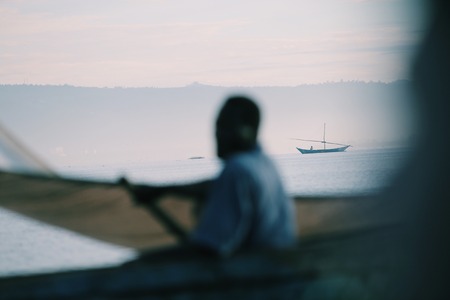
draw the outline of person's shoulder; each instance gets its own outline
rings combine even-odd
[[[249,168],[249,159],[250,157],[248,153],[238,153],[229,158],[226,163],[226,168],[232,170],[243,170]]]
[[[234,155],[227,160],[226,166],[231,169],[241,171],[241,172],[248,171],[252,171],[260,165],[261,161],[264,157],[263,153],[259,150],[248,151],[239,153]]]

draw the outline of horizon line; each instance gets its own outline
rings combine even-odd
[[[391,81],[371,80],[367,81],[363,80],[349,80],[331,81],[327,81],[315,83],[303,83],[295,85],[253,85],[255,86],[247,85],[221,85],[207,84],[195,81],[187,85],[181,86],[170,86],[166,87],[154,86],[90,86],[76,85],[67,83],[63,84],[41,83],[0,83],[0,86],[21,86],[44,87],[62,87],[85,88],[112,89],[166,89],[189,88],[199,88],[203,87],[220,88],[294,88],[304,86],[314,86],[330,84],[347,84],[351,83],[374,84],[390,84],[402,82],[411,82],[411,79],[397,79]]]

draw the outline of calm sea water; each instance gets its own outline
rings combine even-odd
[[[0,208],[0,276],[36,273],[114,265],[134,257],[135,253],[130,249],[115,246],[96,241],[65,230],[34,221]],[[315,195],[365,195],[377,192],[386,187],[398,171],[410,152],[404,148],[391,148],[389,149],[375,149],[351,150],[341,153],[306,155],[296,153],[274,156],[288,191],[292,195],[310,196]],[[215,175],[220,171],[221,163],[216,159],[198,159],[156,162],[147,162],[77,167],[65,167],[58,170],[60,174],[67,177],[113,181],[124,175],[133,182],[161,184],[193,181]]]

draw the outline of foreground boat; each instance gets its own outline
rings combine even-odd
[[[153,299],[162,297],[166,299],[225,299],[234,298],[257,299],[273,298],[280,299],[307,299],[309,295],[333,292],[353,296],[345,299],[361,299],[362,295],[375,293],[388,282],[384,274],[391,266],[385,254],[384,242],[397,240],[388,222],[367,218],[380,203],[376,198],[314,198],[296,197],[296,212],[298,220],[299,244],[291,249],[281,250],[256,250],[239,253],[226,259],[197,256],[178,257],[159,255],[155,260],[151,255],[115,267],[0,278],[0,299]],[[161,199],[149,210],[134,205],[124,187],[119,184],[76,180],[44,175],[32,175],[0,172],[0,206],[51,224],[71,230],[96,239],[133,248],[139,252],[175,244],[178,239],[177,232],[181,229],[189,231],[195,221],[191,212],[196,199],[180,198],[173,195]],[[383,243],[377,242],[381,238]]]

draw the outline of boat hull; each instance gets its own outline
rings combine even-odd
[[[390,231],[378,229],[311,240],[304,240],[300,246],[284,250],[256,250],[252,252],[239,253],[231,257],[222,259],[205,257],[189,258],[180,258],[175,260],[137,261],[128,264],[106,268],[21,276],[0,279],[1,299],[15,300],[30,299],[211,299],[308,299],[313,295],[319,299],[337,299],[329,295],[345,295],[351,299],[358,299],[381,294],[386,288],[385,284],[390,282],[388,247],[384,247],[379,240],[392,242],[399,238]]]
[[[308,154],[325,153],[344,152],[349,146],[350,145],[342,147],[337,148],[325,149],[312,149],[314,150],[308,149],[304,149],[296,147],[298,151],[302,153],[303,154]]]

